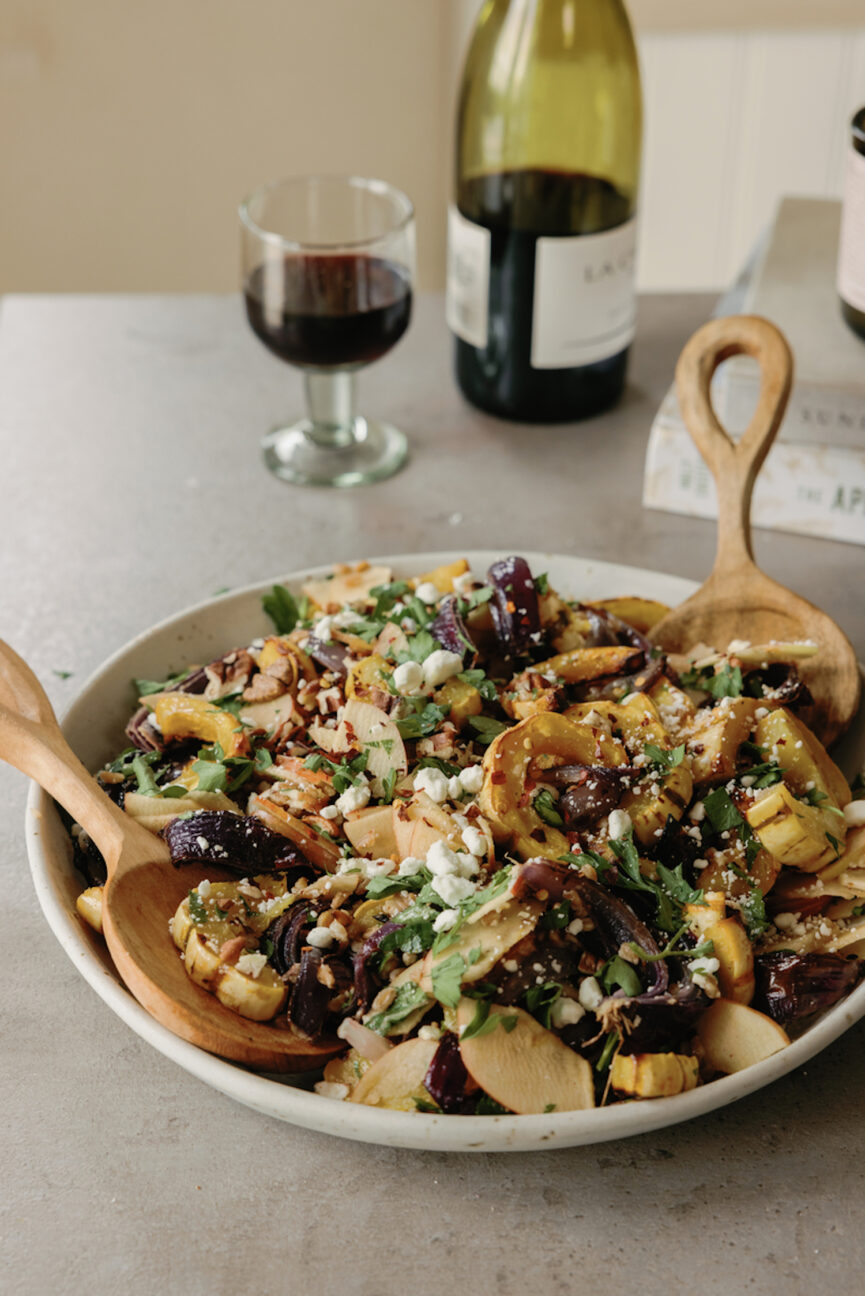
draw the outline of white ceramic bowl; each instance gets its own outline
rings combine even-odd
[[[34,784],[28,800],[26,832],[29,861],[37,895],[50,927],[79,971],[110,1008],[148,1043],[206,1083],[251,1108],[304,1127],[366,1142],[440,1151],[514,1151],[573,1146],[624,1137],[688,1120],[727,1104],[774,1081],[823,1049],[865,1013],[865,983],[832,1009],[787,1048],[758,1065],[676,1097],[616,1105],[597,1110],[522,1116],[470,1117],[384,1111],[322,1098],[308,1091],[314,1077],[288,1079],[258,1075],[206,1053],[170,1033],[146,1013],[121,984],[102,941],[77,918],[74,901],[83,884],[71,865],[71,846],[51,800]],[[196,605],[147,631],[113,656],[88,681],[64,718],[63,728],[73,748],[89,768],[95,770],[125,745],[123,730],[134,700],[130,687],[132,677],[161,678],[192,662],[204,662],[273,629],[261,608],[261,596],[275,581],[270,581]],[[586,599],[635,593],[675,605],[693,591],[694,584],[676,577],[611,564],[539,553],[525,554],[535,573],[547,571],[554,587],[569,596]],[[392,566],[395,577],[414,575],[461,555],[434,553],[375,559]],[[865,762],[865,719],[860,715],[838,758],[849,774]],[[475,573],[482,573],[501,554],[483,551],[465,553]],[[275,578],[298,591],[303,579],[330,571],[326,568]]]

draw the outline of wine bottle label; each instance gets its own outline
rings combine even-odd
[[[452,204],[449,208],[446,310],[447,322],[451,330],[462,340],[475,347],[486,348],[488,339],[488,306],[491,234],[489,230],[464,218]]]
[[[636,218],[612,229],[596,234],[567,237],[538,237],[536,245],[531,354],[531,366],[538,369],[570,368],[602,361],[623,351],[632,339],[635,331],[634,275],[636,238]]]
[[[848,305],[859,311],[865,311],[865,157],[852,147],[849,149],[839,248],[838,275],[837,287],[840,295]]]

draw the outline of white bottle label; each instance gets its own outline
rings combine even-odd
[[[488,306],[491,234],[489,230],[466,219],[452,204],[449,208],[446,310],[446,319],[451,330],[464,341],[478,348],[486,348],[488,339]]]
[[[633,218],[621,226],[597,234],[568,237],[538,237],[536,247],[531,354],[531,366],[540,369],[570,368],[604,360],[621,352],[633,338],[635,327],[634,275],[637,219]]]
[[[848,156],[846,180],[840,238],[837,287],[840,295],[849,305],[858,310],[865,311],[865,157],[851,146]]]

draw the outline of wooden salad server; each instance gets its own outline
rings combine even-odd
[[[104,855],[108,874],[102,901],[103,930],[111,957],[126,986],[149,1013],[173,1033],[211,1053],[265,1072],[295,1072],[316,1069],[344,1047],[336,1038],[318,1044],[272,1025],[250,1021],[231,1011],[189,978],[169,933],[169,921],[181,901],[204,875],[213,880],[228,880],[231,875],[212,867],[174,867],[166,843],[135,822],[114,804],[73,753],[62,734],[48,699],[30,667],[7,645],[0,640],[0,757],[39,783],[82,826]]]
[[[787,341],[774,325],[758,316],[733,316],[709,321],[692,336],[681,353],[676,370],[677,393],[685,424],[716,482],[718,499],[718,545],[712,573],[696,593],[666,615],[652,630],[649,638],[667,651],[683,652],[702,642],[722,651],[734,638],[761,644],[770,641],[812,640],[819,645],[819,654],[798,664],[815,701],[810,725],[827,747],[847,728],[858,708],[862,681],[853,646],[838,625],[812,604],[764,574],[755,564],[751,543],[750,512],[754,483],[783,418],[792,382],[793,360]],[[719,422],[711,404],[710,383],[717,366],[738,353],[752,356],[760,363],[762,382],[755,413],[740,440],[734,443]]]

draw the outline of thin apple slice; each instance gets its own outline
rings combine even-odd
[[[374,602],[370,592],[375,587],[391,583],[392,577],[391,569],[384,566],[368,566],[336,572],[331,577],[309,580],[302,587],[302,592],[320,608],[327,612],[336,612],[345,604],[365,604]]]
[[[393,826],[392,806],[384,805],[361,809],[349,815],[344,824],[344,833],[359,856],[376,859],[398,857],[398,848]]]
[[[415,1111],[417,1107],[416,1099],[428,1102],[433,1101],[422,1083],[438,1046],[438,1041],[415,1038],[393,1047],[369,1067],[351,1093],[348,1100],[370,1106],[402,1111]]]
[[[490,1006],[490,1017],[499,1017],[503,1021],[490,1031],[460,1041],[460,1055],[472,1079],[494,1100],[517,1114],[524,1114],[587,1109],[594,1107],[594,1088],[590,1063],[569,1048],[554,1034],[521,1009]],[[458,1023],[461,1034],[468,1026],[476,1014],[477,1001],[463,997],[458,1006]]]
[[[697,1026],[697,1033],[702,1044],[706,1061],[714,1070],[729,1074],[740,1071],[778,1052],[790,1043],[790,1038],[782,1027],[769,1017],[743,1004],[724,999],[717,999],[701,1017]]]

